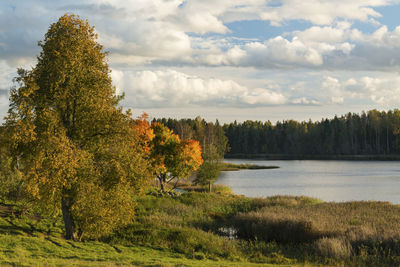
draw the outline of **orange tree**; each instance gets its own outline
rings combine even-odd
[[[197,170],[203,161],[201,155],[201,148],[199,142],[193,140],[181,141],[178,135],[174,134],[172,131],[162,124],[155,122],[151,126],[154,132],[154,137],[151,142],[151,151],[150,160],[154,169],[153,172],[159,181],[161,190],[165,192],[165,184],[169,183],[175,179],[183,178],[184,179],[188,178],[193,171]]]
[[[10,153],[15,159],[15,167],[20,174],[28,195],[46,211],[56,214],[61,213],[64,220],[67,239],[77,239],[82,237],[95,238],[111,232],[114,228],[127,224],[133,219],[135,203],[134,195],[140,193],[151,176],[150,166],[138,144],[140,135],[131,125],[130,113],[123,113],[118,104],[121,98],[116,95],[110,76],[110,72],[102,46],[95,41],[97,37],[93,28],[85,21],[74,15],[64,15],[55,23],[51,25],[43,41],[38,44],[42,49],[35,67],[31,70],[18,69],[17,86],[11,90],[9,114],[6,119],[5,128],[8,137]]]
[[[140,134],[139,143],[141,144],[142,150],[147,152],[148,158],[151,163],[153,174],[159,181],[161,190],[165,192],[165,185],[175,180],[178,181],[179,178],[185,179],[189,177],[192,172],[198,169],[203,162],[201,154],[201,147],[198,141],[192,140],[180,140],[179,136],[175,134],[163,124],[155,122],[150,125],[147,120],[147,114],[144,114],[136,120],[134,125],[136,129]]]

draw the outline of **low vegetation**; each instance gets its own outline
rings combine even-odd
[[[26,217],[22,217],[18,219],[14,218],[11,224],[7,218],[2,217],[0,220],[0,265],[3,266],[114,266],[211,266],[215,265],[222,266],[237,266],[238,263],[222,259],[218,260],[207,259],[195,254],[191,257],[166,249],[135,245],[126,246],[120,245],[112,245],[104,242],[94,241],[76,242],[65,240],[60,234],[62,223],[58,224],[53,221],[43,220],[40,222],[35,221]],[[248,262],[239,262],[244,266],[258,266],[257,264]]]
[[[384,202],[361,202],[300,204],[289,197],[285,205],[268,205],[256,211],[237,214],[231,222],[237,231],[237,236],[242,239],[249,240],[257,240],[267,242],[275,242],[292,246],[308,247],[314,262],[321,258],[326,263],[332,263],[342,260],[346,265],[377,266],[397,266],[400,261],[400,211],[400,206]]]
[[[63,238],[63,224],[60,217],[47,217],[40,215],[40,210],[28,211],[17,205],[9,203],[2,203],[0,211],[0,264],[6,264],[27,266],[39,264],[60,265],[105,265],[176,266],[229,266],[233,265],[250,266],[258,266],[262,264],[356,266],[394,266],[400,264],[400,206],[384,202],[367,202],[325,203],[313,198],[303,197],[278,196],[266,198],[249,198],[231,194],[224,186],[216,186],[214,193],[201,192],[201,187],[191,187],[187,184],[184,193],[166,193],[157,188],[149,189],[145,196],[138,197],[135,211],[136,217],[134,222],[98,240],[86,239],[81,242],[68,241]]]

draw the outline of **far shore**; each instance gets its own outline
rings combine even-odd
[[[221,171],[230,171],[249,170],[270,169],[275,169],[280,167],[278,166],[270,166],[251,164],[238,164],[223,162]]]
[[[363,161],[400,161],[400,155],[380,154],[382,155],[300,155],[278,154],[226,154],[224,158],[227,159],[243,159],[266,160],[342,160]]]

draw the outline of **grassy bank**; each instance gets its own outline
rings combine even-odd
[[[183,214],[177,214],[174,220],[166,220],[165,216],[171,216],[172,207],[170,205],[176,204],[172,198],[166,197],[159,198],[152,196],[140,198],[138,208],[138,219],[136,223],[102,240],[86,240],[82,242],[74,242],[63,239],[63,227],[61,218],[46,218],[28,212],[21,213],[22,209],[18,205],[0,204],[0,266],[7,266],[235,266],[239,265],[253,267],[261,265],[235,256],[229,258],[221,256],[223,252],[219,246],[225,244],[229,248],[229,242],[225,239],[212,234],[180,225],[176,219]],[[207,244],[210,251],[208,258],[202,251],[206,248],[196,247]],[[157,213],[161,217],[150,225],[148,221],[158,216]],[[159,225],[163,221],[169,221],[169,224]],[[194,236],[186,240],[192,233],[198,233]],[[270,264],[263,264],[260,266],[274,266]],[[171,236],[177,234],[176,238]],[[216,248],[211,248],[214,244]],[[150,211],[154,209],[154,213]]]
[[[155,189],[149,190],[147,196],[137,197],[136,218],[134,223],[98,241],[88,240],[79,243],[67,241],[62,238],[63,229],[60,218],[45,218],[32,213],[21,214],[21,207],[10,205],[0,207],[0,265],[6,264],[20,266],[42,265],[111,266],[118,265],[161,266],[272,266],[267,264],[309,266],[398,266],[400,262],[400,206],[384,202],[325,203],[316,199],[304,197],[279,196],[266,198],[251,198],[233,195],[230,191],[221,186],[216,187],[214,193],[191,191],[188,185],[189,193],[170,195],[163,194]]]
[[[268,166],[252,164],[238,164],[223,162],[221,168],[222,171],[235,171],[248,169],[252,170],[261,169],[275,169],[280,167],[278,166]]]
[[[20,236],[10,235],[0,235],[0,264],[3,266],[101,266],[196,266],[200,267],[205,266],[237,266],[237,265],[253,267],[261,265],[248,262],[235,262],[221,259],[215,260],[194,257],[190,258],[182,254],[167,250],[137,245],[128,246],[116,245],[109,245],[103,242],[97,242],[93,241],[81,243],[76,243],[68,242],[61,238],[51,237]],[[268,263],[261,266],[273,266]]]

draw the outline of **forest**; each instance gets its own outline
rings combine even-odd
[[[391,155],[400,153],[400,109],[386,111],[371,110],[360,114],[349,113],[340,117],[336,116],[332,119],[324,119],[314,122],[310,120],[301,122],[290,120],[279,121],[274,125],[269,121],[264,122],[247,120],[241,123],[236,122],[220,125],[217,119],[216,123],[208,123],[198,117],[194,120],[188,119],[161,119],[155,120],[163,123],[173,130],[182,138],[193,138],[203,143],[212,142],[215,137],[221,151],[225,151],[227,157],[238,155],[259,155],[266,154],[291,155]],[[207,130],[202,136],[195,134],[200,124]],[[226,137],[228,144],[224,145]],[[214,132],[218,134],[212,138]]]
[[[333,119],[325,119],[315,122],[310,121],[306,122],[299,122],[292,120],[287,120],[282,122],[278,122],[274,126],[270,122],[248,121],[239,124],[235,122],[228,125],[224,125],[224,129],[229,141],[230,149],[229,153],[234,154],[280,154],[315,155],[343,155],[398,154],[400,151],[400,141],[399,137],[400,121],[400,111],[396,109],[392,111],[383,111],[371,110],[360,114],[349,113],[340,117],[335,116]]]

